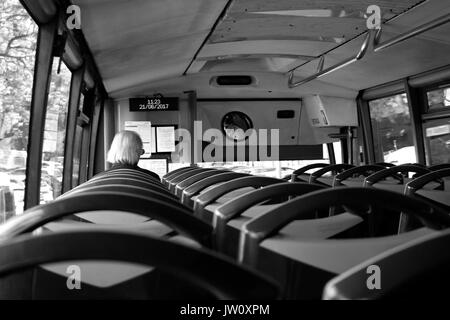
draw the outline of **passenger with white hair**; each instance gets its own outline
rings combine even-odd
[[[138,163],[141,155],[145,153],[143,146],[142,140],[139,135],[135,132],[131,131],[122,131],[117,133],[114,138],[107,156],[107,161],[112,164],[111,170],[124,168],[129,169],[134,169],[145,173],[160,181],[160,177],[155,173],[151,171],[138,167]]]

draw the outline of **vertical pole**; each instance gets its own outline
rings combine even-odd
[[[53,58],[53,48],[57,32],[57,26],[58,22],[57,19],[47,24],[40,26],[38,36],[32,95],[32,99],[30,111],[29,135],[28,142],[26,175],[25,198],[25,210],[40,204],[40,191],[42,155],[45,121],[47,108],[49,86],[51,78],[51,73]]]

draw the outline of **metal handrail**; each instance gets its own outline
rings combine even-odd
[[[449,22],[450,22],[450,13],[449,13],[434,20],[421,25],[405,33],[399,35],[389,40],[379,44],[378,42],[381,36],[381,29],[379,29],[375,38],[375,42],[374,51],[377,52],[381,51],[396,44],[413,37],[417,35],[421,34],[427,31],[438,27]]]
[[[381,36],[382,29],[381,28],[376,31],[373,41],[373,48],[374,52],[378,52],[401,42],[447,23],[450,22],[450,14],[447,14],[434,20],[419,26],[411,30],[382,43],[379,43]],[[368,32],[364,41],[357,55],[335,65],[323,70],[324,54],[320,58],[319,67],[317,72],[313,75],[306,78],[298,82],[293,82],[294,74],[295,69],[290,71],[288,84],[290,89],[304,84],[342,68],[352,63],[362,59],[365,55],[367,53],[371,36],[371,32]]]
[[[371,36],[371,32],[368,32],[364,41],[359,51],[356,55],[337,64],[324,70],[323,69],[324,56],[321,56],[321,59],[319,63],[319,69],[317,73],[313,75],[298,82],[293,82],[294,74],[295,69],[290,72],[289,76],[289,80],[288,82],[289,88],[293,88],[311,81],[316,79],[320,77],[335,71],[348,65],[363,58],[367,52],[369,45]]]

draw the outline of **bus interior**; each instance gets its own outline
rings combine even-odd
[[[0,299],[40,300],[47,299],[254,300],[348,300],[449,298],[450,279],[450,89],[450,1],[435,0],[51,0],[1,0],[0,21]],[[107,156],[115,134],[125,131],[137,132],[144,146],[138,165],[157,174],[159,179],[132,168],[112,168]]]

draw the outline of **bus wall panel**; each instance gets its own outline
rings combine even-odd
[[[249,116],[256,130],[263,129],[279,129],[280,145],[298,145],[298,130],[300,122],[300,115],[303,103],[299,100],[286,100],[238,101],[198,101],[197,119],[202,121],[202,126],[203,132],[208,129],[212,128],[222,130],[222,120],[225,115],[230,112],[237,111],[242,112]],[[290,110],[294,111],[294,117],[290,119],[277,119],[277,111]]]

